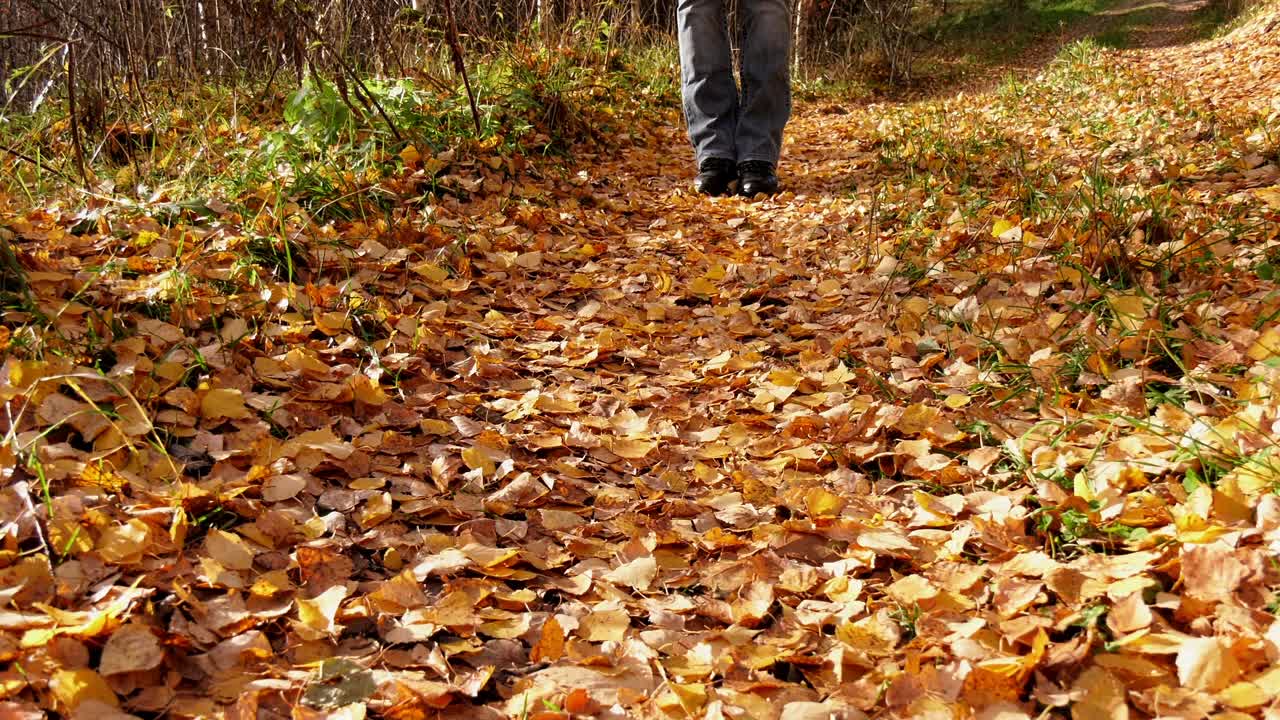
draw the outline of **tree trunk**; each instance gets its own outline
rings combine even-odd
[[[806,49],[804,45],[803,21],[806,7],[806,0],[796,0],[793,22],[793,34],[792,51],[793,55],[792,66],[792,74],[795,78],[800,76],[802,58]]]

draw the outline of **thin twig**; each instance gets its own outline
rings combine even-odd
[[[62,43],[66,42],[65,38],[48,34],[34,32],[23,29],[14,29],[8,30],[0,29],[0,37],[5,39],[19,37],[24,38],[44,40],[52,42]]]
[[[18,480],[11,485],[12,490],[24,506],[25,513],[30,517],[31,524],[41,548],[48,557],[52,558],[52,551],[45,535],[40,516],[31,498],[32,488],[25,480]],[[21,515],[17,520],[21,521]]]
[[[68,68],[67,77],[69,119],[78,170],[87,191],[91,188],[86,169],[84,150],[76,104],[75,78],[76,38],[68,43]]]
[[[68,182],[73,182],[73,179],[61,172],[20,151],[5,145],[0,145],[0,150],[8,153],[35,166],[39,170],[49,172]]]
[[[462,48],[459,41],[452,5],[452,0],[443,0],[446,15],[447,37],[456,71],[461,75],[469,102],[475,126],[477,137],[482,133],[481,121],[476,101],[469,80]]]

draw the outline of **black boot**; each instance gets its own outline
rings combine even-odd
[[[753,160],[743,162],[738,165],[738,174],[740,178],[740,194],[746,197],[754,197],[759,194],[772,195],[777,193],[779,189],[779,181],[773,164],[766,161]]]
[[[737,167],[733,161],[723,158],[711,157],[702,161],[699,168],[699,172],[694,182],[695,190],[702,194],[713,196],[720,196],[728,193],[730,185],[738,178]]]

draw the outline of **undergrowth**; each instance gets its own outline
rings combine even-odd
[[[0,118],[6,176],[0,187],[30,201],[80,189],[137,203],[214,197],[251,211],[268,194],[297,200],[304,210],[326,219],[366,219],[384,214],[398,178],[415,171],[425,173],[424,191],[442,191],[436,179],[454,172],[456,163],[476,155],[527,156],[564,155],[585,144],[596,145],[652,117],[661,121],[676,106],[678,62],[672,49],[656,43],[617,48],[589,33],[567,37],[561,46],[513,41],[469,61],[469,72],[479,115],[475,119],[461,81],[445,58],[411,77],[346,79],[309,76],[290,89],[276,82],[264,87],[239,85],[201,86],[166,101],[171,109],[164,111],[159,99],[174,90],[157,86],[113,116],[99,133],[84,132],[86,176],[78,175],[73,129],[62,104],[50,103],[32,115],[14,114]]]

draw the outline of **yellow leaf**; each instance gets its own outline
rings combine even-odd
[[[892,653],[900,638],[900,632],[898,627],[873,614],[855,622],[846,622],[836,628],[836,638],[857,650],[875,655],[888,655]]]
[[[1113,720],[1128,720],[1130,713],[1126,698],[1126,688],[1122,682],[1106,670],[1097,666],[1091,666],[1076,679],[1072,689],[1079,692],[1080,700],[1072,705],[1071,712],[1073,720],[1093,720],[1097,718],[1107,718]]]
[[[349,317],[346,312],[336,312],[317,313],[314,318],[314,322],[317,328],[328,336],[334,336],[340,334],[349,327]]]
[[[1229,648],[1217,637],[1192,637],[1184,640],[1175,660],[1179,683],[1183,686],[1193,689],[1211,692],[1223,689],[1233,682],[1240,673],[1240,668]]]
[[[119,705],[118,698],[102,676],[90,669],[77,669],[73,670],[58,670],[49,681],[50,690],[61,705],[74,712],[85,701],[96,701],[114,707]]]
[[[50,628],[35,628],[24,633],[21,640],[21,648],[42,647],[54,638],[60,635],[82,638],[91,638],[102,634],[109,626],[113,626],[121,615],[127,612],[139,597],[133,592],[142,579],[140,575],[125,594],[105,609],[92,612],[75,612],[62,610],[40,603],[35,603],[34,606],[50,616],[58,627]]]
[[[285,362],[290,368],[301,371],[314,373],[318,375],[326,375],[330,370],[329,366],[322,361],[313,353],[303,348],[296,347],[285,354]]]
[[[435,156],[428,158],[423,167],[427,174],[434,176],[438,174],[450,165],[450,160],[440,156]]]
[[[339,439],[330,428],[323,428],[322,429],[301,433],[286,444],[286,453],[292,454],[297,452],[297,448],[305,448],[321,451],[340,460],[350,457],[356,450],[351,443]]]
[[[408,145],[398,154],[406,167],[413,167],[417,165],[421,159],[421,155],[414,145]]]
[[[515,265],[528,269],[536,269],[541,266],[543,257],[542,253],[537,251],[519,254],[515,260]]]
[[[425,262],[412,268],[412,270],[428,282],[435,283],[441,283],[449,278],[449,272],[432,263]]]
[[[19,674],[11,672],[0,673],[0,698],[10,698],[19,693],[28,686],[27,680]],[[22,715],[16,713],[10,717],[14,720],[22,720]],[[33,714],[26,717],[42,717],[41,715]]]
[[[998,659],[994,661],[987,661],[974,667],[966,677],[962,687],[963,697],[968,704],[975,707],[983,707],[1000,703],[1016,703],[1025,682],[1021,675],[1017,664]]]
[[[475,625],[479,623],[476,613],[476,601],[470,594],[464,591],[455,591],[450,593],[429,608],[425,615],[430,622],[448,627],[465,627]]]
[[[115,564],[139,562],[147,547],[149,538],[149,527],[142,521],[135,518],[124,524],[110,526],[104,529],[97,545],[97,552],[104,561]]]
[[[622,438],[616,438],[611,441],[609,449],[614,453],[623,458],[634,460],[642,459],[648,455],[657,445],[656,441]]]
[[[589,642],[602,642],[611,640],[619,643],[624,639],[626,631],[630,624],[630,618],[626,611],[621,609],[598,610],[580,619],[578,633],[580,638]]]
[[[719,294],[718,288],[714,282],[706,277],[702,276],[695,279],[689,283],[688,289],[692,294],[704,296],[711,296]]]
[[[434,419],[424,419],[419,421],[419,427],[425,434],[442,436],[451,435],[454,431],[454,426],[447,421]]]
[[[489,454],[480,448],[476,447],[470,447],[463,450],[461,455],[464,462],[471,470],[480,469],[486,477],[494,474],[496,468],[494,463]]]
[[[531,615],[527,613],[520,613],[480,623],[476,628],[477,632],[493,638],[504,639],[513,639],[522,636],[529,631],[531,620]]]
[[[1253,194],[1273,209],[1280,210],[1280,186],[1271,186],[1273,187],[1254,189]]]
[[[921,403],[917,403],[908,407],[893,426],[905,436],[912,436],[920,434],[938,421],[940,414],[938,409]]]
[[[667,685],[685,713],[695,713],[708,702],[708,693],[705,684],[683,684],[674,682]]]
[[[520,550],[512,548],[497,548],[476,544],[469,544],[461,549],[464,554],[471,562],[480,567],[490,569],[505,565],[520,555]]]
[[[638,591],[648,590],[657,574],[657,562],[652,556],[638,558],[622,565],[605,574],[603,578],[612,583],[629,586]]]
[[[1078,497],[1090,502],[1096,499],[1096,493],[1090,480],[1084,472],[1080,472],[1075,475],[1073,482],[1073,494]]]
[[[297,598],[296,603],[298,611],[299,622],[295,627],[303,638],[309,640],[320,640],[336,634],[342,629],[335,621],[337,611],[348,593],[344,585],[333,585],[313,599]]]
[[[376,382],[364,375],[356,375],[351,378],[350,383],[355,399],[369,405],[380,406],[386,403],[389,399],[383,388]]]
[[[1256,361],[1261,361],[1280,354],[1280,326],[1273,325],[1263,332],[1248,349],[1247,354],[1250,358]]]
[[[387,520],[392,515],[392,499],[389,493],[384,492],[374,494],[357,514],[356,519],[362,529],[369,529]]]
[[[805,496],[806,510],[811,517],[834,517],[843,509],[845,502],[843,498],[822,488],[812,488]]]
[[[669,292],[673,284],[672,277],[666,273],[660,271],[656,273],[656,277],[653,282],[654,288],[658,293],[664,295]]]
[[[1175,684],[1176,680],[1163,663],[1158,663],[1141,656],[1120,652],[1098,654],[1094,660],[1098,665],[1127,677],[1132,678],[1139,678],[1149,681],[1159,681],[1169,685]]]
[[[1148,654],[1175,654],[1179,651],[1187,637],[1182,635],[1167,633],[1154,633],[1142,637],[1130,643],[1126,644],[1126,648],[1133,651]]]
[[[401,615],[406,611],[426,606],[429,600],[411,571],[407,570],[386,581],[381,582],[375,590],[365,597],[371,607],[382,613]]]
[[[1264,704],[1271,700],[1271,695],[1252,682],[1237,682],[1219,693],[1218,698],[1221,703],[1236,709],[1246,709],[1256,707]]]
[[[227,568],[234,570],[249,570],[253,565],[254,554],[239,536],[219,529],[213,528],[206,537],[206,549],[211,557]]]
[[[886,588],[886,592],[902,606],[909,607],[917,604],[921,601],[931,599],[939,595],[939,590],[930,583],[927,579],[920,575],[907,575],[894,582]]]
[[[798,386],[803,378],[801,375],[793,370],[784,368],[775,370],[770,373],[768,378],[770,382],[778,386],[794,388]]]
[[[1280,695],[1280,667],[1272,667],[1256,677],[1252,678],[1251,682],[1273,696]]]
[[[258,576],[250,590],[251,594],[258,597],[272,597],[293,587],[286,570],[273,570]]]
[[[998,219],[993,223],[992,230],[992,236],[997,238],[1009,240],[1018,240],[1022,238],[1021,226],[1006,219]]]
[[[201,400],[200,410],[203,418],[214,420],[221,419],[241,419],[250,417],[251,413],[245,405],[244,397],[240,390],[228,388],[219,388],[208,391]]]
[[[161,238],[155,231],[145,230],[138,233],[133,242],[134,246],[141,249],[148,248]]]
[[[1140,295],[1122,295],[1110,298],[1110,304],[1117,322],[1124,331],[1135,332],[1140,328],[1147,316],[1146,300]]]

